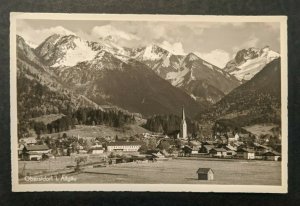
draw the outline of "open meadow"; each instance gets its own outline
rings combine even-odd
[[[168,184],[221,184],[244,185],[281,185],[281,163],[272,161],[251,161],[233,160],[218,161],[206,159],[192,160],[173,159],[173,160],[150,163],[139,163],[121,164],[108,167],[88,169],[84,170],[87,172],[76,175],[77,183],[152,183],[157,184],[161,183]],[[206,181],[198,180],[196,172],[199,167],[208,168],[212,168],[214,172],[214,181]]]
[[[144,163],[136,163],[138,162],[112,165],[107,167],[91,168],[85,168],[83,172],[78,174],[76,173],[69,175],[76,178],[76,183],[98,184],[105,183],[125,183],[148,184],[220,184],[243,185],[281,185],[281,162],[269,161],[264,161],[228,160],[198,159],[189,160],[184,159],[174,159],[167,161],[163,161]],[[196,172],[199,167],[208,168],[212,168],[214,172],[214,181],[208,181],[198,180]]]
[[[76,125],[76,128],[64,132],[62,133],[66,133],[67,136],[73,136],[77,137],[78,136],[82,137],[86,139],[95,138],[100,136],[103,137],[107,137],[107,136],[111,137],[115,137],[116,135],[121,138],[125,137],[129,137],[134,135],[136,134],[140,134],[146,132],[150,132],[137,124],[132,124],[130,125],[126,125],[122,127],[118,128],[101,125],[92,126],[88,125]],[[58,137],[60,133],[53,133],[51,134],[47,134],[47,136],[54,137]]]

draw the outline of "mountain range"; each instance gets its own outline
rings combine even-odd
[[[108,38],[91,41],[87,41],[73,34],[67,35],[54,34],[50,36],[35,48],[30,47],[21,36],[17,36],[18,84],[25,81],[28,87],[17,86],[22,106],[32,107],[28,110],[24,109],[24,113],[32,117],[48,113],[63,112],[81,107],[92,107],[100,109],[111,107],[115,107],[131,113],[139,113],[146,117],[157,114],[179,114],[181,106],[185,106],[187,115],[191,117],[217,105],[221,105],[231,97],[233,92],[247,85],[271,62],[278,59],[279,55],[267,47],[260,49],[250,48],[239,51],[233,60],[229,61],[226,66],[222,69],[202,59],[193,52],[186,55],[178,55],[167,49],[155,44],[137,48],[126,48],[118,46]],[[25,99],[31,98],[33,93],[36,98],[36,103]]]
[[[239,127],[262,123],[275,123],[280,124],[281,120],[281,75],[280,58],[277,58],[269,63],[251,79],[232,91],[221,100],[206,111],[199,114],[197,118],[202,121],[218,121],[230,127]]]
[[[121,108],[133,113],[140,113],[145,116],[159,114],[180,113],[180,108],[184,105],[190,105],[187,109],[187,115],[192,116],[204,107],[183,91],[175,87],[157,75],[144,64],[134,59],[123,56],[114,54],[115,50],[105,50],[95,44],[86,42],[73,35],[65,36],[54,35],[48,38],[40,45],[35,49],[30,48],[21,36],[17,38],[18,52],[18,69],[19,77],[18,82],[22,82],[21,78],[25,78],[34,81],[34,85],[38,83],[44,88],[59,95],[66,95],[60,98],[73,103],[71,107],[75,109],[84,106],[92,106],[101,108],[102,105]],[[50,104],[45,101],[40,101],[30,107],[39,110],[39,106]],[[85,100],[90,104],[80,105],[77,100],[80,98]],[[25,94],[20,85],[18,94]],[[90,59],[89,59],[92,52],[94,56]],[[88,52],[87,56],[83,55]],[[100,46],[108,46],[104,44]],[[35,92],[28,93],[28,95]]]

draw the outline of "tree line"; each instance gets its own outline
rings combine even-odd
[[[115,110],[109,111],[103,111],[99,109],[85,108],[79,108],[73,115],[72,117],[80,124],[91,125],[99,125],[104,124],[113,127],[121,127],[126,124],[130,124],[135,122],[135,119],[133,115],[126,114],[121,111],[113,111]]]
[[[144,126],[147,129],[151,131],[156,132],[167,134],[175,134],[179,132],[180,130],[181,121],[181,117],[178,116],[173,114],[169,114],[171,115],[155,115],[147,119],[147,121]],[[186,119],[187,127],[187,132],[193,136],[197,136],[201,132],[201,128],[197,121],[193,121],[188,118]]]
[[[127,124],[135,123],[135,119],[133,115],[125,114],[120,111],[103,111],[99,109],[85,108],[80,108],[72,114],[69,114],[47,124],[43,122],[32,121],[26,124],[27,129],[29,128],[34,130],[38,136],[42,134],[46,134],[57,133],[69,130],[75,127],[75,125],[81,124],[84,125],[107,125],[113,127],[121,127]],[[26,128],[20,127],[19,130],[19,136],[22,137],[25,132],[26,134]]]

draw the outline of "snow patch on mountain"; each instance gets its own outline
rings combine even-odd
[[[160,53],[155,52],[155,47],[152,45],[146,47],[142,57],[145,60],[156,60],[161,58],[162,56],[162,54]]]
[[[247,59],[246,62],[237,67],[240,70],[234,71],[231,74],[235,76],[240,80],[249,80],[259,72],[260,72],[263,67],[270,62],[280,56],[279,54],[271,50],[267,47],[263,49],[262,49],[259,57],[251,59]]]
[[[28,40],[25,40],[26,44],[28,45],[33,49],[34,49],[39,45],[37,44],[36,44]]]
[[[194,61],[199,59],[199,57],[193,53],[191,53],[187,56],[189,61]]]
[[[167,75],[166,79],[171,81],[171,83],[173,86],[177,86],[177,87],[182,85],[182,83],[184,80],[185,75],[190,71],[188,68],[184,67],[185,68],[181,71],[177,72],[171,72],[167,73]]]
[[[68,49],[67,45],[62,45],[60,49],[64,54],[64,56],[56,61],[56,63],[52,65],[52,67],[69,66],[74,66],[78,63],[80,62],[92,60],[96,56],[98,52],[91,49],[92,48],[88,46],[87,42],[79,38],[74,38],[73,41],[74,44],[73,47],[69,48]],[[57,43],[56,41],[55,44]]]
[[[168,72],[166,76],[166,80],[170,80],[174,79],[178,76],[178,72]]]
[[[162,66],[165,67],[171,66],[170,65],[170,58],[171,54],[169,53],[167,57],[163,60]]]
[[[243,49],[237,52],[234,58],[227,63],[223,70],[228,72],[242,82],[243,81],[248,81],[264,68],[266,65],[275,59],[279,58],[280,56],[281,55],[271,50],[270,47],[267,46],[261,49],[255,48],[252,47],[247,49]]]
[[[213,70],[213,66],[210,64],[204,61],[203,60],[203,65],[204,65],[211,69],[212,70]]]
[[[194,75],[194,69],[196,68],[192,67],[191,70],[190,77],[189,81],[196,80],[196,77]]]
[[[129,57],[125,55],[118,54],[114,56],[116,57],[116,58],[126,63],[128,63],[130,58],[131,57]]]

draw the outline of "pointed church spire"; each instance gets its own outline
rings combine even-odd
[[[187,126],[185,118],[184,105],[182,108],[182,118],[180,128],[180,135],[182,139],[187,139]]]
[[[182,106],[182,120],[185,120],[185,117],[184,106]]]

